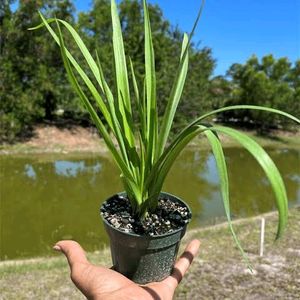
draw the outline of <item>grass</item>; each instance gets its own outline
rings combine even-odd
[[[233,245],[226,225],[215,226],[202,230],[196,230],[189,233],[185,240],[193,238],[197,238],[202,241],[201,254],[195,261],[192,267],[191,272],[184,278],[181,286],[177,293],[177,299],[296,299],[300,293],[300,208],[296,208],[290,211],[289,225],[285,234],[280,240],[274,243],[275,230],[275,226],[277,216],[276,213],[266,214],[266,220],[265,255],[259,258],[259,238],[260,218],[258,217],[236,221],[234,225],[237,234],[240,238],[243,246],[249,257],[254,270],[253,274],[247,269],[242,261],[237,249],[233,249]]]
[[[242,261],[239,251],[235,248],[226,224],[192,230],[188,232],[182,243],[182,247],[193,238],[201,239],[201,253],[195,260],[190,270],[183,280],[176,293],[175,299],[284,299],[297,299],[300,292],[300,208],[290,209],[288,228],[284,236],[274,244],[277,217],[277,213],[269,213],[265,215],[266,223],[265,255],[260,258],[258,254],[260,217],[238,220],[233,223],[236,231],[241,240],[242,244],[250,258],[254,271],[252,275]],[[76,290],[69,278],[69,268],[63,256],[59,255],[51,258],[36,258],[38,259],[4,262],[0,262],[0,282],[1,292],[0,299],[84,299],[80,293]],[[110,266],[110,256],[108,248],[98,252],[88,254],[90,261],[96,264]]]

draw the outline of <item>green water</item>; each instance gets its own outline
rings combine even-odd
[[[28,156],[1,156],[1,184],[0,189],[1,195],[0,218],[1,223],[0,260],[8,259],[51,255],[53,243],[61,239],[74,239],[81,243],[87,250],[96,250],[108,242],[99,216],[99,207],[102,201],[111,195],[122,190],[118,172],[110,158],[93,155],[76,156],[64,155],[32,155]],[[173,168],[166,182],[164,190],[177,195],[186,201],[193,210],[193,219],[191,227],[222,220],[224,216],[215,162],[210,152],[186,150],[180,157]],[[231,194],[232,214],[236,217],[244,217],[269,211],[274,209],[274,198],[269,184],[262,171],[251,156],[246,151],[235,148],[225,149],[228,163],[231,186]],[[268,151],[282,173],[287,189],[290,206],[300,204],[300,160],[299,151],[291,150],[274,149]]]

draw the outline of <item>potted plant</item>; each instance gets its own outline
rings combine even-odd
[[[92,56],[74,28],[64,20],[56,19],[45,19],[41,13],[42,24],[30,29],[37,29],[45,26],[60,48],[63,61],[69,80],[99,131],[120,170],[125,192],[114,195],[102,204],[100,209],[104,224],[110,238],[112,258],[115,269],[138,283],[144,283],[161,280],[170,274],[176,257],[180,241],[184,234],[192,213],[187,205],[179,198],[161,191],[166,177],[176,158],[192,139],[201,134],[206,136],[212,148],[216,161],[221,184],[221,191],[229,227],[235,242],[246,260],[248,260],[234,232],[230,217],[229,186],[226,163],[221,143],[218,137],[219,133],[224,134],[237,141],[253,155],[266,174],[273,189],[279,215],[277,238],[281,236],[287,222],[288,204],[284,183],[278,170],[268,154],[253,140],[243,133],[227,127],[204,123],[206,118],[215,114],[229,110],[240,109],[249,109],[260,110],[279,114],[300,123],[300,120],[289,114],[275,109],[257,106],[243,105],[226,107],[209,112],[195,120],[172,139],[168,140],[174,117],[182,92],[188,69],[189,48],[193,34],[201,14],[202,6],[190,35],[184,35],[180,60],[177,72],[163,117],[159,125],[156,101],[155,60],[147,2],[143,0],[145,45],[145,67],[144,90],[140,91],[135,75],[133,61],[126,59],[116,3],[112,0],[111,7],[115,72],[117,90],[115,95],[107,83],[97,52]],[[70,33],[89,67],[89,73],[86,73],[66,47],[61,30],[62,25]],[[134,123],[127,63],[129,63],[134,97],[136,103],[139,125]],[[57,33],[51,28],[50,23],[56,23]],[[79,83],[78,77],[85,86],[84,90]],[[95,102],[88,100],[91,95]],[[101,119],[97,112],[97,108],[101,113]],[[87,87],[89,96],[85,91]]]

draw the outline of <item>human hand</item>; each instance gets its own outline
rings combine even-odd
[[[199,240],[194,240],[187,245],[185,250],[176,263],[170,276],[160,282],[155,282],[140,286],[119,273],[111,269],[91,264],[87,259],[84,251],[80,245],[74,241],[59,241],[54,247],[55,250],[60,251],[65,254],[70,266],[72,280],[77,287],[88,299],[98,300],[124,300],[128,299],[132,300],[136,299],[141,300],[172,300],[176,288],[182,279],[192,262],[198,251],[200,244]]]

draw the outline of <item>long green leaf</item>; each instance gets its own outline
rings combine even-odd
[[[67,72],[68,78],[72,86],[79,96],[82,102],[85,106],[89,112],[94,122],[102,136],[106,144],[110,150],[114,158],[122,173],[134,184],[134,180],[129,170],[117,151],[104,125],[86,96],[82,90],[78,82],[70,65],[66,52],[63,39],[59,25],[58,21],[57,23],[59,33],[59,37],[61,53],[65,67]]]
[[[225,211],[230,231],[235,242],[250,270],[252,270],[249,260],[242,247],[239,240],[236,235],[232,224],[230,210],[229,184],[226,162],[223,150],[222,145],[218,137],[213,131],[209,130],[205,130],[203,133],[205,134],[212,148],[216,163],[220,180],[220,184],[222,197]],[[200,128],[205,129],[210,129],[206,127],[199,125]]]
[[[141,100],[138,86],[134,70],[134,68],[132,60],[130,58],[130,63],[132,78],[135,95],[136,105],[138,110],[140,123],[141,123],[140,130],[140,131],[143,143],[144,142],[146,137],[146,127],[145,120],[144,116],[145,112],[143,104]]]
[[[113,130],[113,127],[110,115],[109,114],[106,105],[104,101],[98,92],[94,85],[86,74],[76,61],[70,52],[66,48],[66,54],[71,63],[74,67],[85,83],[88,88],[95,99],[103,115],[111,129]],[[49,24],[55,21],[56,19],[50,19],[46,20],[43,15],[39,12],[40,16],[42,20],[42,23],[35,27],[28,29],[31,30],[35,30],[45,26],[57,44],[60,46],[59,39],[57,35],[50,26]],[[89,61],[93,66],[93,72],[98,81],[100,79],[92,61],[94,60],[90,57],[92,56],[87,56],[86,51],[81,53],[83,53],[87,61]],[[74,41],[78,44],[78,42],[85,51],[86,48],[80,38]],[[59,22],[63,22],[64,25],[68,24],[68,28],[73,28],[67,22],[57,19],[58,23]],[[74,28],[72,32],[74,35]]]
[[[184,36],[183,47],[184,51],[182,51],[180,63],[178,68],[172,88],[170,97],[168,102],[168,106],[165,113],[163,121],[165,122],[160,130],[159,142],[158,151],[157,157],[161,157],[160,156],[164,150],[167,140],[170,129],[174,115],[173,115],[176,111],[177,106],[180,99],[186,76],[185,71],[185,66],[188,61],[187,57],[189,48],[191,44],[192,37],[193,37],[199,21],[202,14],[205,3],[205,0],[202,0],[200,10],[199,8],[198,14],[194,23],[191,31],[188,38],[186,40],[187,44],[185,47],[185,38]]]
[[[156,164],[153,167],[149,175],[147,176],[144,189],[149,189],[149,202],[152,203],[151,206],[155,206],[157,197],[161,190],[164,183],[165,179],[171,168],[178,156],[191,140],[197,136],[205,130],[196,125],[197,126],[190,127],[189,130],[185,131],[178,143],[169,148]]]
[[[132,147],[126,143],[127,140],[124,132],[121,131],[121,127],[116,113],[116,103],[114,100],[113,95],[104,77],[101,65],[98,56],[96,51],[97,60],[97,64],[100,72],[101,81],[104,88],[104,92],[108,101],[111,115],[113,122],[114,128],[116,133],[116,137],[122,153],[126,161],[130,166],[137,180],[139,177],[139,165],[140,163],[138,155],[134,147]]]
[[[286,226],[288,209],[288,203],[287,196],[284,183],[279,171],[276,166],[272,160],[263,148],[256,142],[245,134],[231,128],[220,126],[214,126],[213,130],[223,133],[229,136],[237,141],[246,149],[250,152],[257,161],[264,171],[272,187],[273,191],[275,195],[276,203],[279,215],[278,228],[276,238],[279,238],[282,234]]]
[[[267,107],[260,106],[246,105],[235,105],[233,106],[229,106],[214,110],[203,115],[198,118],[192,122],[189,126],[192,126],[208,117],[225,111],[234,110],[243,110],[247,109],[252,110],[257,110],[269,112],[278,114],[288,118],[294,121],[299,124],[300,124],[300,120],[294,116],[283,111]]]
[[[84,43],[79,35],[73,27],[67,22],[63,20],[59,19],[49,18],[47,21],[48,25],[52,22],[57,21],[64,25],[65,27],[69,32],[73,38],[73,39],[79,48],[91,70],[95,78],[103,91],[103,87],[101,83],[100,77],[99,70],[95,61]],[[36,29],[40,26],[38,26],[34,28]]]
[[[293,116],[289,114],[282,111],[270,108],[258,106],[246,105],[240,105],[236,106],[232,106],[226,107],[216,110],[210,112],[201,116],[191,123],[176,136],[170,145],[166,148],[162,154],[159,159],[153,167],[146,181],[145,187],[149,186],[155,176],[156,172],[158,172],[161,166],[165,160],[170,159],[167,157],[172,156],[174,149],[180,145],[181,145],[181,141],[194,130],[195,126],[200,123],[206,118],[217,113],[222,112],[227,110],[242,109],[249,109],[258,110],[275,113],[286,117],[300,124],[300,120]]]
[[[300,124],[300,120],[292,115],[287,113],[280,110],[275,109],[261,106],[245,105],[236,105],[234,106],[230,106],[221,108],[207,113],[203,115],[196,119],[180,132],[177,135],[172,142],[170,146],[172,149],[172,145],[175,145],[182,138],[180,137],[184,135],[185,131],[187,131],[192,127],[196,125],[201,123],[204,119],[208,117],[216,114],[222,112],[232,110],[240,110],[238,109],[246,110],[244,109],[255,110],[264,111],[274,113],[286,117],[291,120],[299,124]],[[169,151],[166,148],[165,152]]]
[[[129,160],[127,155],[126,146],[124,143],[125,137],[122,135],[121,126],[117,117],[115,110],[115,103],[113,95],[104,77],[104,76],[98,54],[96,50],[97,65],[99,70],[99,72],[101,84],[103,88],[103,91],[107,100],[109,107],[109,111],[112,119],[112,123],[115,134],[116,137],[123,157],[127,164],[129,164]]]
[[[133,130],[133,124],[131,106],[129,88],[127,68],[123,41],[121,27],[116,4],[115,0],[111,0],[111,9],[113,32],[113,45],[116,77],[118,97],[118,102],[119,106],[120,116],[123,122],[122,126],[126,137],[130,147],[134,147],[135,141]]]
[[[224,133],[236,140],[254,156],[265,172],[270,182],[274,192],[277,206],[279,213],[279,221],[278,225],[277,238],[281,235],[286,225],[287,215],[287,198],[284,183],[278,170],[272,160],[260,145],[246,135],[241,133],[238,131],[233,129],[220,126],[215,126],[208,129],[211,130]],[[157,189],[161,188],[167,174],[179,154],[190,141],[201,132],[205,130],[202,125],[194,125],[181,132],[180,136],[177,140],[177,142],[171,144],[163,156],[163,159],[159,161],[159,165],[155,165],[147,180],[146,179],[147,186],[153,186],[153,190],[157,193]]]
[[[156,84],[155,63],[154,52],[152,38],[148,7],[147,6],[146,0],[143,0],[144,12],[144,19],[145,41],[145,72],[146,94],[146,104],[147,126],[147,166],[150,168],[155,158],[155,154],[156,150],[158,133],[158,119],[157,115],[156,94]]]
[[[188,69],[188,53],[183,57],[184,54],[188,46],[188,37],[185,33],[183,38],[181,57],[182,63],[180,63],[179,69],[176,76],[171,92],[170,98],[169,98],[164,116],[162,120],[162,123],[159,134],[158,149],[157,156],[159,157],[163,151],[173,123],[174,116],[178,106],[179,101],[181,97]]]

